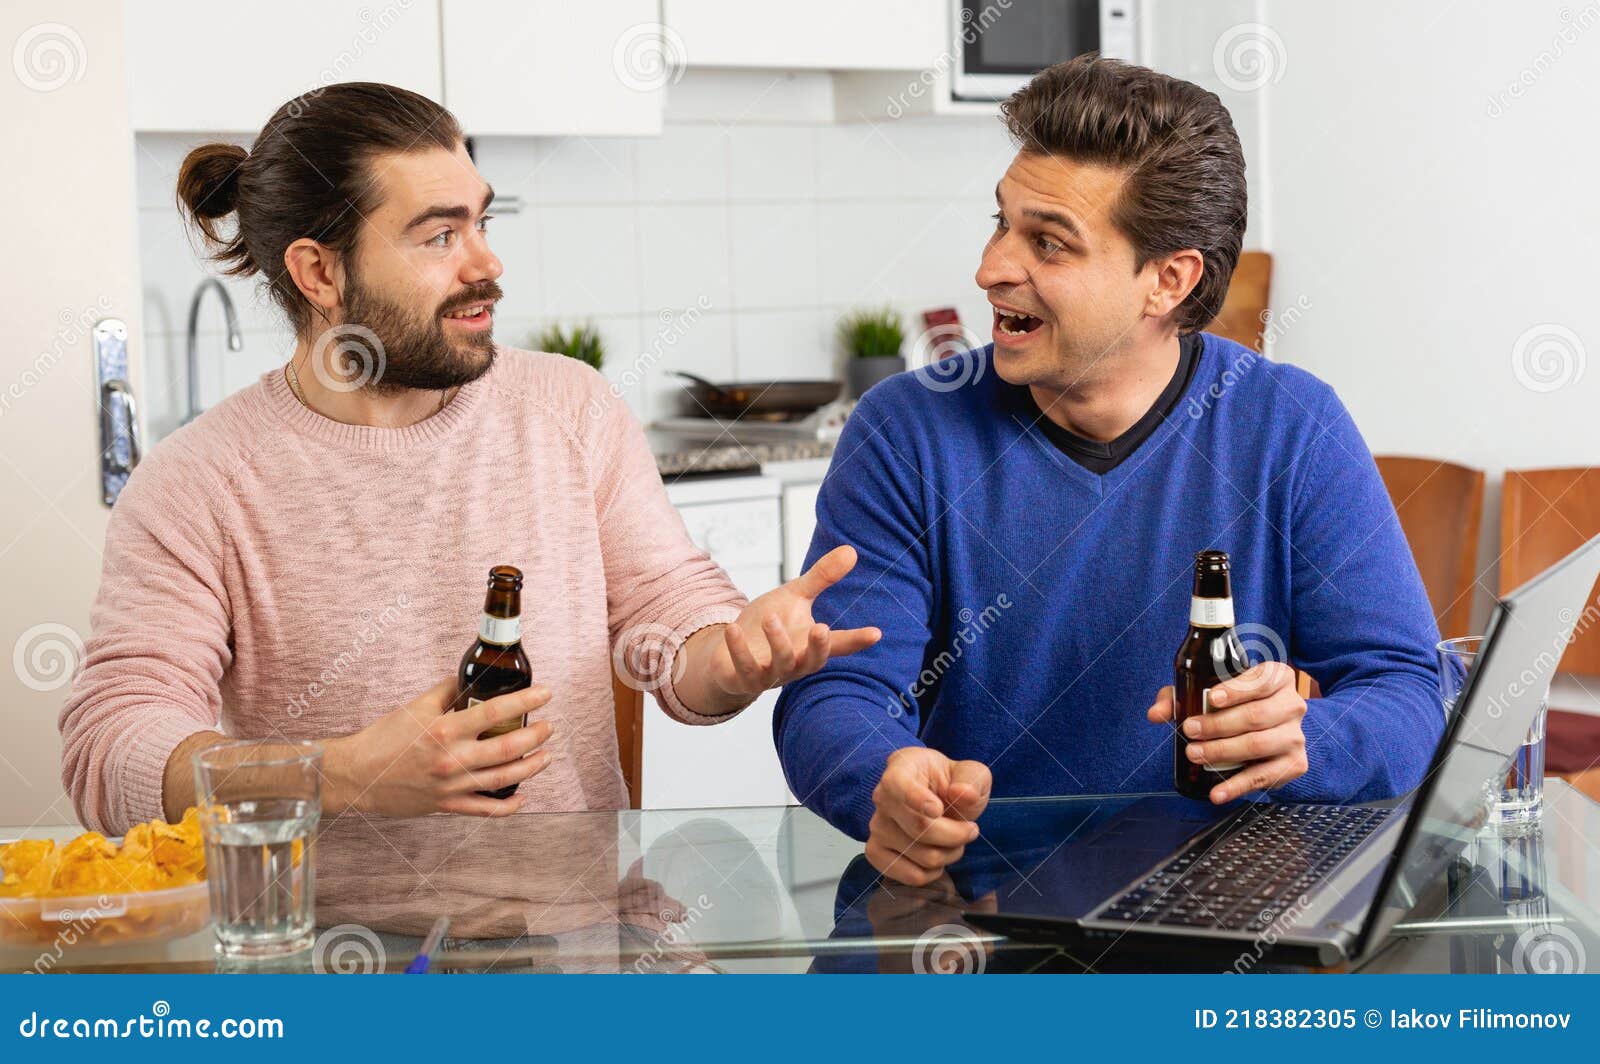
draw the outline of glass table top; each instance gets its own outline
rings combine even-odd
[[[980,821],[982,836],[941,882],[924,889],[884,882],[866,863],[861,846],[801,807],[523,814],[496,821],[448,816],[400,820],[349,814],[321,825],[315,847],[318,943],[310,950],[265,962],[219,958],[210,928],[172,941],[115,946],[0,946],[0,971],[402,971],[438,916],[450,918],[444,946],[433,954],[434,971],[612,972],[996,971],[1127,971],[1127,963],[1102,955],[1075,955],[974,929],[962,914],[994,908],[998,892],[1021,884],[1050,857],[1148,795],[1118,795],[996,800]],[[1557,779],[1548,780],[1542,828],[1520,838],[1480,835],[1437,887],[1363,966],[1365,970],[1488,972],[1537,969],[1600,955],[1600,806]],[[1136,970],[1180,970],[1177,960],[1136,962]],[[0,840],[20,834],[0,826]]]

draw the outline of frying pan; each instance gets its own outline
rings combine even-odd
[[[753,381],[717,384],[696,375],[681,371],[670,371],[690,381],[683,387],[696,405],[692,412],[727,419],[752,416],[791,415],[808,414],[838,397],[842,387],[841,381],[834,380]]]

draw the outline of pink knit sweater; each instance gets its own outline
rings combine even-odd
[[[721,569],[692,544],[667,498],[639,425],[597,372],[567,357],[501,348],[494,367],[431,418],[402,430],[344,425],[302,407],[274,370],[155,447],[132,477],[113,511],[85,659],[61,715],[64,783],[84,824],[112,834],[162,814],[162,771],[174,747],[196,731],[216,729],[235,737],[324,738],[352,733],[451,675],[475,636],[487,571],[502,562],[523,569],[523,641],[535,678],[553,691],[545,714],[558,720],[552,765],[522,786],[528,812],[624,806],[611,685],[613,643],[643,626],[684,637],[703,626],[732,620],[744,602]],[[666,710],[689,723],[713,723],[680,703],[669,681],[655,693]]]

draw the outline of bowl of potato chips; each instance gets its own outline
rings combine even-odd
[[[111,945],[180,937],[202,929],[211,919],[204,850],[197,810],[191,807],[177,825],[157,820],[134,826],[118,843],[97,832],[86,832],[61,845],[50,839],[25,839],[0,845],[0,946]]]

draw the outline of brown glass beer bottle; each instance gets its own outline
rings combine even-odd
[[[1201,764],[1191,761],[1186,754],[1189,742],[1182,729],[1184,720],[1210,712],[1209,689],[1222,682],[1235,677],[1251,667],[1235,631],[1228,554],[1222,551],[1206,550],[1196,553],[1189,630],[1176,654],[1174,685],[1174,786],[1179,793],[1196,800],[1208,800],[1212,788],[1238,771],[1241,763]]]
[[[531,667],[521,645],[520,602],[523,574],[516,567],[501,565],[491,569],[478,637],[462,658],[459,668],[457,710],[464,710],[495,697],[528,688],[532,683]],[[512,731],[526,724],[526,715],[491,728],[478,736],[482,740]],[[517,783],[496,790],[477,792],[491,798],[508,798],[517,791]]]

